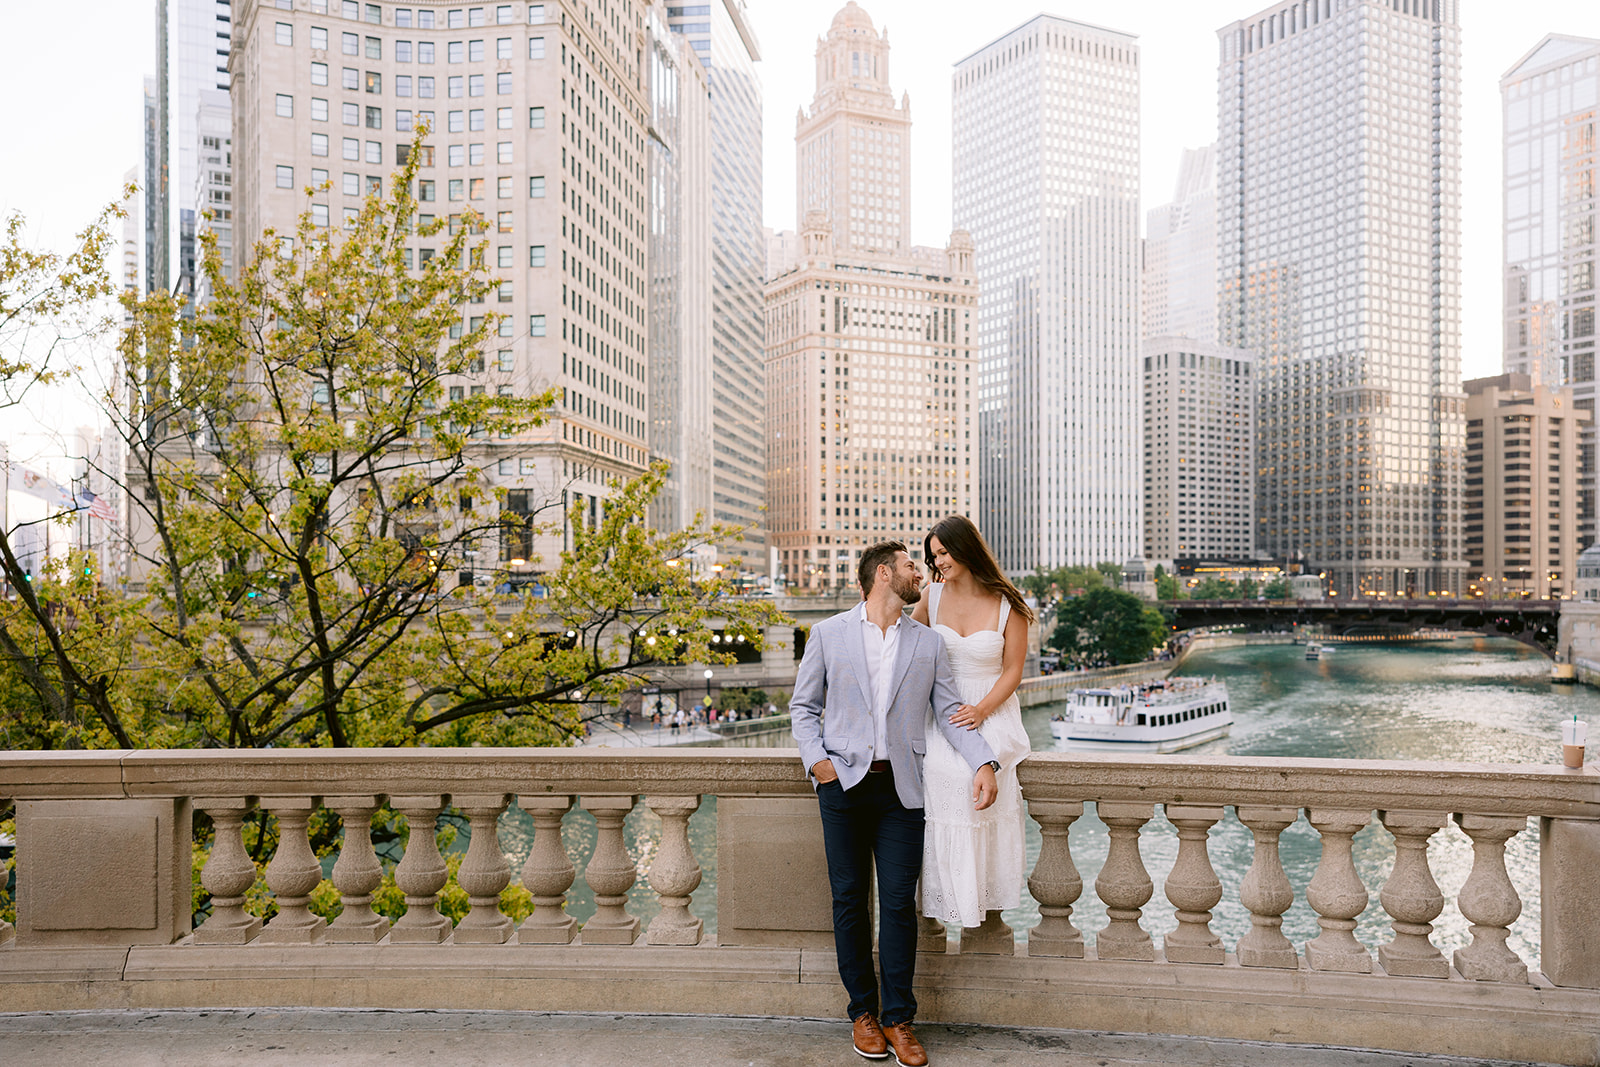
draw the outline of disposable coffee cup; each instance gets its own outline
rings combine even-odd
[[[1575,718],[1562,723],[1563,765],[1569,768],[1582,768],[1584,761],[1587,723]]]

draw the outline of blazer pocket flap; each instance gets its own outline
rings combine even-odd
[[[910,747],[913,752],[919,755],[925,755],[927,744],[925,738],[917,738],[910,741]]]

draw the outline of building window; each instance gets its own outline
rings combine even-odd
[[[542,2],[528,5],[528,24],[542,24],[545,20],[545,9],[546,5]]]
[[[460,110],[452,110],[447,113],[447,131],[451,133],[457,133],[464,132],[465,128],[465,113]]]
[[[418,201],[436,201],[436,184],[434,180],[419,180],[418,185]]]
[[[365,159],[366,163],[382,165],[383,160],[382,143],[377,141],[367,141]]]
[[[365,76],[365,91],[370,94],[381,94],[382,90],[382,74],[378,72],[367,72]]]
[[[366,21],[371,24],[378,25],[382,25],[381,10],[381,6],[377,4],[369,4],[365,4],[365,11]]]
[[[358,34],[345,32],[341,34],[342,54],[354,56],[359,54],[360,41]]]
[[[417,80],[417,95],[421,98],[435,98],[435,79],[431,76],[420,76]]]
[[[395,79],[395,90],[397,97],[412,97],[413,82],[412,76],[408,75],[397,75]]]
[[[371,59],[382,60],[381,38],[369,36],[365,38],[365,57]]]
[[[461,98],[464,94],[465,79],[461,76],[450,76],[447,80],[447,94],[449,98]]]
[[[313,121],[319,121],[324,122],[328,121],[329,113],[328,101],[323,98],[311,98],[311,117]]]
[[[382,116],[382,109],[379,107],[368,106],[365,111],[365,124],[367,128],[374,129],[383,129]]]
[[[505,316],[498,321],[497,326],[497,336],[504,338],[510,338],[514,336],[514,329],[512,321],[509,316]],[[506,365],[506,360],[502,357],[500,370],[508,370],[511,368]],[[506,353],[502,353],[502,356],[509,355]]]
[[[508,280],[499,283],[497,290],[497,298],[499,302],[512,302],[514,298],[513,295],[513,283]]]
[[[275,44],[282,46],[293,46],[293,26],[289,23],[279,22],[275,24]]]
[[[530,107],[529,112],[529,128],[536,129],[541,129],[545,128],[545,107]]]
[[[544,176],[530,176],[530,193],[529,191],[530,198],[543,198],[545,195],[546,181]]]
[[[360,87],[360,73],[356,68],[342,68],[342,87],[347,90],[352,91],[358,91]]]
[[[328,65],[324,63],[314,62],[311,65],[311,84],[316,85],[325,86],[329,84],[328,77]]]
[[[465,161],[465,150],[463,145],[450,145],[447,150],[448,164],[451,167],[460,167],[464,165]]]
[[[313,225],[320,227],[327,227],[329,220],[329,212],[328,205],[322,204],[313,204],[311,207],[312,219]]]
[[[542,314],[530,315],[530,336],[541,337],[546,336],[546,316]]]
[[[497,179],[497,198],[502,199],[507,199],[512,197],[512,178],[508,176],[502,176]]]
[[[408,27],[412,25],[412,10],[407,8],[397,8],[395,11],[395,25],[401,27]]]
[[[329,175],[327,170],[319,168],[313,168],[311,171],[311,183],[314,188],[320,189],[329,184]]]
[[[496,54],[497,60],[508,60],[513,58],[512,43],[512,38],[506,37],[496,39]]]
[[[496,266],[501,269],[513,267],[513,247],[508,245],[497,246]]]
[[[464,62],[465,56],[464,48],[465,48],[464,42],[458,41],[447,43],[447,61],[452,64],[459,64]]]
[[[293,99],[292,95],[286,94],[276,94],[275,101],[275,112],[278,117],[293,117]]]
[[[359,105],[347,102],[342,104],[341,110],[342,118],[342,124],[346,126],[356,126],[360,125],[360,109]]]
[[[506,4],[496,6],[496,24],[509,24],[513,22],[513,5]]]
[[[541,36],[529,38],[529,45],[528,58],[531,60],[542,60],[545,56],[545,39]]]
[[[497,142],[497,162],[501,164],[509,164],[513,162],[513,157],[512,142],[509,141]]]
[[[342,176],[342,190],[343,195],[354,197],[360,195],[360,177],[358,173],[346,172]]]
[[[355,138],[344,138],[342,142],[342,158],[349,160],[359,161],[360,157],[360,141]]]
[[[417,44],[417,58],[419,63],[424,64],[433,64],[435,61],[435,44],[431,41],[419,41]]]
[[[293,188],[293,167],[288,165],[277,165],[275,169],[276,179],[276,187],[286,189]]]
[[[468,158],[469,165],[474,166],[481,166],[484,162],[484,146],[480,143],[469,145]]]
[[[310,44],[312,49],[325,51],[328,47],[328,29],[319,27],[310,27]]]
[[[405,109],[397,109],[395,113],[395,129],[402,132],[413,130],[413,115],[412,111]]]
[[[468,114],[468,129],[475,132],[483,131],[485,127],[485,113],[484,109],[471,109]]]
[[[452,201],[461,201],[464,197],[464,179],[450,179],[448,182],[448,199]]]
[[[534,245],[530,246],[529,267],[536,268],[542,268],[546,266],[546,246],[542,245]]]
[[[343,210],[343,220],[344,228],[348,230],[356,227],[359,215],[359,209],[352,207],[345,207]]]
[[[468,95],[472,97],[482,97],[485,92],[485,76],[481,74],[468,75]]]
[[[514,358],[513,353],[509,350],[499,350],[497,354],[498,358],[497,367],[499,371],[508,373],[514,371]],[[509,326],[509,322],[502,320],[503,325]]]
[[[484,199],[484,193],[485,179],[480,177],[476,177],[469,180],[469,199],[476,201]]]
[[[501,233],[509,233],[513,232],[513,221],[512,217],[513,213],[508,210],[497,212],[497,230]]]
[[[484,42],[482,39],[474,40],[468,42],[468,56],[469,62],[477,63],[483,62],[485,57]]]
[[[496,74],[497,95],[509,95],[512,91],[512,74],[509,72],[500,72]]]
[[[413,56],[413,43],[410,41],[396,41],[394,45],[394,57],[396,62],[407,63],[412,62]]]
[[[325,157],[329,155],[328,135],[320,133],[311,133],[311,155]]]
[[[512,129],[512,109],[508,107],[497,108],[497,112],[496,129]]]
[[[365,184],[365,193],[369,196],[382,196],[382,180],[381,176],[368,175],[366,179]]]

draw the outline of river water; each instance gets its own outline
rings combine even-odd
[[[1236,721],[1231,736],[1189,751],[1195,754],[1522,763],[1559,763],[1559,722],[1577,716],[1600,721],[1600,690],[1585,686],[1557,686],[1548,682],[1549,659],[1510,640],[1482,639],[1402,644],[1340,644],[1323,660],[1307,662],[1302,645],[1243,646],[1194,654],[1184,665],[1183,674],[1214,675],[1227,683]],[[1252,836],[1230,813],[1210,833],[1210,857],[1225,890],[1211,925],[1230,950],[1251,923],[1236,894],[1252,855]],[[1453,900],[1471,869],[1471,842],[1453,825],[1433,836],[1429,850],[1431,869],[1447,901],[1433,939],[1447,955],[1471,939]],[[1304,895],[1320,854],[1320,838],[1303,817],[1281,835],[1281,855],[1297,901],[1284,917],[1283,933],[1298,945],[1316,936],[1319,928]],[[1525,905],[1508,944],[1532,966],[1538,967],[1538,847],[1536,822],[1507,845],[1507,867]],[[1370,948],[1389,939],[1388,923],[1377,898],[1392,865],[1391,837],[1375,820],[1355,838],[1355,861],[1372,899],[1355,933]],[[1072,853],[1085,885],[1072,917],[1090,942],[1107,921],[1092,885],[1106,855],[1107,832],[1090,807],[1070,830]],[[1157,887],[1143,923],[1158,939],[1177,925],[1161,886],[1176,857],[1176,833],[1158,812],[1141,835],[1141,855]],[[715,931],[715,799],[708,797],[690,823],[690,838],[705,874],[690,907]],[[647,924],[657,905],[644,880],[660,824],[642,803],[625,825],[629,851],[639,860],[640,878],[631,895],[630,911]],[[567,909],[582,922],[594,911],[581,874],[595,841],[594,821],[577,810],[567,817],[563,838],[579,874]],[[519,866],[531,843],[531,823],[514,808],[502,822],[502,843]],[[1059,708],[1041,707],[1023,712],[1036,751],[1053,749],[1048,717]],[[1024,888],[1022,904],[1004,915],[1020,936],[1038,921],[1037,906]],[[1028,820],[1027,869],[1032,870],[1041,842],[1036,824]],[[771,745],[792,745],[786,734],[760,740]]]

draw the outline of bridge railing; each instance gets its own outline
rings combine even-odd
[[[833,1015],[841,1005],[832,969],[829,895],[815,805],[792,750],[443,750],[0,753],[0,807],[16,802],[16,925],[0,927],[0,1002],[23,1008],[106,1005],[342,1004],[744,1011],[755,1014]],[[1018,768],[1028,812],[1043,840],[1027,881],[1041,919],[1018,937],[995,916],[954,943],[930,920],[921,961],[925,1016],[953,1021],[1056,1025],[1353,1044],[1581,1064],[1600,1059],[1600,932],[1592,880],[1600,854],[1600,772],[1555,767],[1287,759],[1135,757],[1039,753]],[[1280,835],[1303,815],[1321,839],[1321,854],[1304,895],[1319,931],[1300,945],[1286,937],[1281,920],[1297,897],[1279,854]],[[410,837],[393,875],[407,907],[392,924],[372,907],[383,873],[367,828],[382,803],[405,815]],[[708,796],[716,796],[716,937],[689,906],[705,874],[687,827]],[[320,808],[342,819],[345,839],[329,876],[343,906],[330,923],[311,909],[324,873],[308,842],[307,823]],[[434,829],[447,807],[471,822],[471,841],[455,875],[471,906],[456,923],[439,910],[449,871]],[[240,827],[260,811],[277,821],[277,845],[264,877],[277,912],[265,923],[250,908],[257,875]],[[578,873],[560,828],[574,806],[594,816],[596,842],[582,875],[595,909],[581,926],[571,913]],[[1472,841],[1471,871],[1448,902],[1430,864],[1429,842],[1452,823]],[[1249,830],[1251,856],[1243,878],[1225,886],[1212,863],[1211,833],[1230,818]],[[191,931],[191,813],[208,814],[215,840],[198,878],[211,896],[210,916]],[[1540,882],[1525,900],[1506,873],[1506,842],[1532,831],[1540,838]],[[1390,871],[1379,886],[1366,885],[1352,855],[1354,837],[1376,821]],[[498,836],[501,814],[516,804],[535,826],[527,858],[514,871]],[[1070,832],[1091,806],[1108,833],[1104,861],[1091,873]],[[1540,971],[1507,945],[1512,922],[1535,907],[1540,917]],[[1470,924],[1470,941],[1447,956],[1432,931],[1448,905]],[[1213,927],[1213,912],[1226,900],[1247,912],[1250,927],[1229,946]],[[658,822],[647,848],[630,854],[623,822],[641,804]],[[527,888],[534,908],[518,926],[499,904],[513,879]],[[1176,927],[1158,938],[1144,910],[1159,890],[1176,910]],[[1373,888],[1385,917],[1380,944],[1356,936]],[[1171,870],[1157,886],[1144,859],[1152,847],[1176,846]],[[1078,909],[1089,891],[1103,904],[1106,925],[1088,932]],[[651,908],[636,908],[641,877]]]

